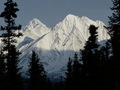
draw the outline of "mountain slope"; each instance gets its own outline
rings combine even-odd
[[[80,17],[73,15],[70,14],[66,16],[60,23],[56,24],[56,26],[51,29],[42,23],[37,19],[36,18],[32,20],[22,29],[23,37],[19,38],[18,41],[17,45],[18,49],[23,53],[20,56],[20,66],[24,67],[23,68],[22,70],[24,73],[23,72],[24,76],[26,73],[25,73],[28,68],[28,64],[29,60],[32,50],[33,50],[38,54],[41,61],[44,65],[46,71],[51,79],[57,79],[61,76],[64,76],[65,70],[66,72],[66,67],[68,60],[69,57],[73,58],[74,54],[74,52],[78,52],[79,55],[79,51],[81,48],[82,50],[85,43],[89,36],[89,31],[88,29],[91,24],[97,26],[98,28],[98,41],[109,39],[109,34],[108,36],[107,31],[104,27],[105,25],[103,22],[99,21],[94,21],[84,16],[82,17]]]

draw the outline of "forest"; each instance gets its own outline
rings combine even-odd
[[[22,52],[19,51],[16,46],[17,41],[16,38],[21,37],[23,35],[20,31],[22,27],[22,25],[16,25],[15,20],[17,16],[16,12],[19,11],[17,3],[12,0],[7,0],[4,4],[5,7],[3,12],[0,14],[0,18],[4,18],[5,26],[0,26],[0,31],[5,31],[0,36],[1,39],[3,44],[1,45],[0,50],[0,90],[120,90],[120,38],[120,0],[112,0],[113,6],[110,8],[112,12],[112,15],[108,17],[109,21],[108,20],[109,26],[105,27],[108,31],[109,36],[110,34],[110,39],[106,41],[106,45],[101,47],[100,46],[97,42],[99,42],[98,41],[97,35],[98,37],[97,29],[99,28],[93,25],[90,25],[88,30],[89,30],[90,35],[87,41],[86,42],[83,50],[80,50],[81,57],[82,58],[78,59],[80,57],[75,51],[74,58],[68,58],[67,70],[66,71],[64,80],[62,79],[58,82],[54,82],[49,79],[47,75],[43,65],[40,61],[40,59],[35,51],[32,51],[32,55],[30,57],[30,61],[28,67],[29,67],[27,72],[26,72],[29,78],[26,78],[22,76],[21,67],[19,67],[19,56]],[[18,31],[17,33],[14,31]]]

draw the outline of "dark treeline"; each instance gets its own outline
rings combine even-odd
[[[17,17],[16,12],[20,10],[17,7],[17,3],[15,3],[11,0],[7,0],[7,1],[8,2],[4,3],[5,7],[4,11],[0,14],[0,17],[4,18],[4,20],[6,24],[6,26],[1,26],[1,31],[5,32],[1,35],[1,36],[3,44],[2,44],[0,56],[1,60],[0,61],[0,71],[1,69],[0,78],[0,90],[22,90],[23,86],[22,79],[20,71],[20,67],[18,67],[19,60],[18,60],[20,52],[16,49],[15,43],[17,42],[15,38],[18,37],[22,36],[23,35],[19,32],[20,33],[15,33],[15,30],[19,30],[21,29],[21,25],[18,25],[18,27],[15,23],[15,18]]]
[[[113,76],[112,74],[113,72],[111,71],[112,67],[111,68],[112,61],[110,55],[109,57],[110,53],[109,42],[106,42],[106,46],[99,48],[99,45],[97,43],[97,27],[96,27],[93,25],[92,24],[89,28],[90,36],[88,39],[88,40],[85,45],[83,50],[81,50],[81,54],[82,56],[80,60],[78,60],[76,52],[75,54],[75,58],[72,60],[69,59],[68,66],[67,66],[68,68],[66,74],[65,86],[65,90],[97,90],[112,90],[113,86],[113,79],[112,81]],[[113,90],[115,90],[114,88]]]
[[[20,28],[21,30],[21,25],[16,26],[15,22],[15,18],[17,18],[16,12],[20,10],[17,7],[17,3],[12,1],[13,0],[8,0],[6,1],[8,2],[4,3],[5,7],[4,11],[0,14],[0,17],[4,18],[4,20],[6,24],[6,26],[1,26],[0,30],[5,32],[1,35],[1,36],[3,44],[1,45],[0,50],[0,90],[120,90],[120,38],[120,0],[112,0],[114,6],[110,9],[113,11],[112,16],[109,17],[110,21],[109,20],[109,25],[110,26],[106,27],[111,38],[108,40],[106,40],[106,45],[105,45],[101,47],[98,43],[98,36],[97,29],[99,28],[91,24],[88,30],[89,30],[90,35],[87,41],[86,42],[83,50],[80,50],[81,57],[76,53],[74,54],[74,58],[69,58],[68,61],[66,73],[65,72],[66,77],[62,78],[61,78],[60,82],[55,83],[51,82],[47,75],[41,62],[40,63],[40,59],[35,51],[32,51],[31,56],[29,62],[27,74],[28,75],[28,79],[23,79],[25,78],[21,76],[21,67],[18,66],[19,60],[19,56],[21,53],[17,49],[15,45],[17,42],[15,38],[18,37],[22,36],[22,33],[19,32]],[[15,33],[15,30],[18,30],[18,33]]]

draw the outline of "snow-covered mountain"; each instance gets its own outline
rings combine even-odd
[[[23,69],[24,74],[27,74],[25,73],[28,68],[28,64],[31,52],[33,50],[38,54],[41,61],[44,65],[45,69],[48,74],[48,76],[52,78],[52,79],[56,79],[58,78],[65,73],[68,60],[69,57],[73,58],[75,52],[79,52],[80,49],[83,49],[83,47],[85,43],[89,36],[89,31],[88,29],[91,24],[97,26],[98,28],[98,40],[100,41],[105,40],[109,38],[109,34],[108,36],[107,31],[104,27],[105,25],[103,22],[99,21],[94,21],[84,16],[82,17],[80,17],[73,15],[70,14],[66,16],[60,23],[56,24],[56,26],[52,28],[49,28],[38,20],[39,19],[34,19],[29,22],[28,25],[25,26],[22,31],[24,35],[20,38],[18,40],[17,46],[22,53],[20,56],[20,66],[24,67],[23,68],[22,71]]]

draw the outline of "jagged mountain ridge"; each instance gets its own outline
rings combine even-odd
[[[70,14],[66,16],[60,23],[56,24],[56,26],[52,28],[49,28],[37,19],[36,18],[32,20],[22,29],[23,37],[19,38],[18,41],[17,45],[18,49],[23,53],[20,56],[20,66],[22,66],[23,75],[26,76],[26,73],[25,73],[28,68],[28,64],[31,52],[33,50],[38,54],[41,61],[44,65],[45,69],[48,74],[49,77],[53,79],[57,79],[61,76],[63,76],[65,75],[66,67],[68,60],[69,57],[73,58],[74,54],[74,52],[78,52],[78,55],[81,48],[82,50],[85,43],[89,36],[89,31],[88,29],[91,24],[92,24],[98,27],[98,41],[100,41],[105,40],[109,38],[109,34],[108,36],[107,31],[104,27],[105,25],[103,22],[99,21],[94,21],[85,16],[81,17],[80,17]]]

